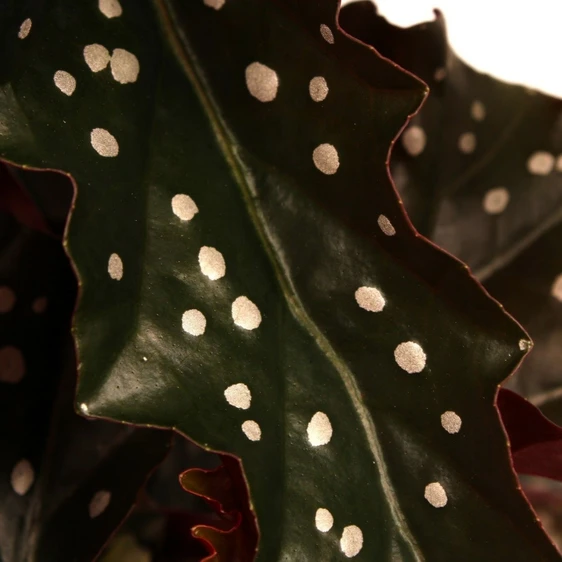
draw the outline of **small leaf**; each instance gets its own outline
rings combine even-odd
[[[194,526],[192,530],[193,536],[198,538],[208,547],[210,555],[206,558],[204,562],[233,562],[253,560],[257,549],[258,535],[254,516],[251,511],[243,475],[238,461],[222,454],[221,459],[222,465],[213,470],[191,469],[182,473],[180,480],[181,484],[186,491],[201,497],[208,501],[220,516],[220,519],[212,524],[201,524]]]
[[[501,414],[503,424],[509,437],[514,468],[518,473],[545,477],[557,480],[562,480],[562,429],[544,417],[538,409],[519,395],[507,389],[501,389],[498,395],[498,408]]]

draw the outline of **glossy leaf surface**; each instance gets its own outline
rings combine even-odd
[[[8,215],[0,213],[0,418],[2,454],[0,458],[0,559],[4,562],[39,560],[43,562],[88,562],[94,558],[128,512],[147,476],[166,454],[169,441],[161,431],[142,429],[138,430],[109,422],[86,420],[75,414],[73,408],[76,371],[74,352],[69,330],[70,314],[74,305],[75,282],[59,242],[20,225]]]
[[[74,325],[80,360],[79,400],[92,414],[131,422],[173,427],[204,445],[241,457],[260,531],[258,560],[432,560],[560,560],[517,488],[494,401],[497,386],[521,361],[523,331],[478,287],[463,265],[424,241],[411,228],[389,182],[386,163],[391,143],[426,93],[418,81],[338,29],[336,1],[274,0],[121,2],[108,2],[52,0],[33,9],[11,1],[8,22],[3,24],[4,54],[11,60],[2,81],[0,155],[11,161],[71,173],[79,191],[66,241],[81,281],[81,298]],[[93,73],[84,59],[84,47],[96,43],[112,51],[112,67]],[[70,97],[52,83],[57,69],[71,73],[77,82]],[[463,419],[457,435],[444,430],[440,416],[451,411]],[[226,263],[226,275],[222,278],[222,260],[198,260],[202,247],[220,251]],[[116,48],[133,53],[141,66],[137,77],[131,57],[126,64]],[[25,17],[34,22],[26,39],[17,39]]]

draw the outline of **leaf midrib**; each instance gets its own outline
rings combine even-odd
[[[424,562],[425,558],[411,531],[395,493],[391,482],[373,418],[361,397],[361,392],[352,372],[308,314],[298,295],[282,261],[277,254],[262,213],[254,203],[253,188],[248,182],[241,163],[232,148],[231,135],[210,92],[207,82],[197,63],[197,58],[192,51],[186,37],[178,28],[173,10],[168,0],[153,0],[166,37],[193,87],[207,116],[220,148],[240,189],[247,211],[272,266],[274,273],[291,312],[298,322],[311,334],[320,349],[333,365],[341,377],[364,430],[369,448],[377,466],[381,484],[396,526],[410,548],[412,554],[417,562]]]

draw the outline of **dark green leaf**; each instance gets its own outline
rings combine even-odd
[[[357,554],[357,560],[415,561],[560,560],[519,491],[493,401],[499,383],[516,367],[524,354],[518,343],[525,335],[476,284],[465,267],[415,234],[389,183],[386,162],[391,143],[426,91],[415,79],[337,29],[337,1],[274,0],[178,1],[123,1],[123,14],[107,19],[94,1],[51,0],[27,12],[12,0],[3,56],[11,55],[0,99],[0,155],[11,161],[70,172],[79,189],[67,240],[83,289],[74,329],[80,357],[79,402],[92,414],[131,422],[173,427],[208,447],[241,457],[260,530],[259,560],[337,560]],[[119,84],[108,69],[93,74],[84,60],[84,47],[96,43],[108,47],[118,68],[120,48],[133,53],[141,64],[135,83]],[[216,248],[226,260],[226,276],[214,281],[202,274],[197,260],[202,247]],[[384,310],[374,313],[358,306],[354,295],[360,287],[378,288],[385,298]],[[71,73],[78,84],[70,97],[55,87],[52,77],[59,69]],[[441,426],[441,415],[452,410],[463,419],[461,432],[452,435]],[[309,82],[323,76],[330,91],[323,102],[310,99]],[[190,219],[173,202],[178,194],[191,196],[200,212]],[[318,508],[332,512],[335,524],[324,534],[314,526]],[[28,17],[34,22],[25,40],[17,39],[21,23]],[[231,386],[245,384],[251,393],[251,407],[244,392],[233,398]],[[442,425],[454,431],[457,417],[447,414]],[[210,269],[221,274],[220,260]],[[317,526],[327,530],[326,517]]]

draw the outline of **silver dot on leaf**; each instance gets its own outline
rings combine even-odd
[[[136,83],[140,70],[140,65],[136,56],[125,49],[118,48],[114,50],[110,60],[110,66],[112,75],[115,80],[121,84]]]
[[[195,309],[191,309],[184,312],[182,316],[182,327],[185,332],[191,335],[196,337],[200,336],[204,334],[206,329],[206,319],[204,315],[199,310]]]
[[[171,204],[173,213],[179,218],[183,221],[188,221],[192,219],[199,211],[197,206],[191,197],[185,194],[176,194],[172,199]]]
[[[24,39],[28,36],[31,30],[32,26],[32,19],[28,18],[24,20],[20,26],[18,33],[18,38],[23,40]]]
[[[85,47],[83,51],[84,60],[92,72],[96,73],[105,69],[109,63],[111,58],[108,50],[103,45],[97,44],[90,44]]]
[[[279,80],[276,72],[267,66],[258,62],[249,64],[245,71],[245,77],[248,90],[253,97],[264,103],[273,101],[276,97],[279,85]]]
[[[338,152],[334,146],[328,143],[324,143],[315,148],[313,152],[313,160],[314,164],[318,170],[327,175],[332,175],[336,173],[340,165]]]
[[[201,271],[201,272],[211,280],[215,281],[225,276],[226,270],[226,266],[224,258],[221,252],[212,247],[202,246],[199,252],[198,259]]]
[[[327,415],[322,412],[316,412],[312,417],[307,427],[307,434],[309,443],[314,447],[325,445],[329,443],[333,434],[333,429],[330,421]]]
[[[451,411],[447,411],[442,414],[440,419],[442,427],[450,434],[455,434],[459,432],[462,425],[462,421],[460,417],[455,412]]]
[[[464,154],[471,154],[476,148],[477,142],[475,134],[471,132],[467,132],[462,134],[461,134],[458,140],[458,147],[460,151]]]
[[[33,484],[35,477],[34,470],[30,462],[26,459],[22,459],[13,467],[10,480],[12,488],[17,495],[23,496],[27,493]]]
[[[218,10],[222,8],[225,4],[225,0],[203,0],[204,5],[213,9]]]
[[[364,540],[362,531],[358,526],[354,525],[344,527],[340,541],[340,548],[344,555],[349,558],[355,557],[362,549]]]
[[[434,77],[435,81],[439,82],[443,81],[446,77],[447,76],[447,72],[445,68],[444,67],[440,67],[435,70]]]
[[[316,510],[315,519],[315,525],[318,530],[323,533],[329,532],[333,526],[334,522],[333,516],[329,510],[324,508],[320,508]]]
[[[552,296],[559,301],[562,302],[562,274],[559,274],[555,279],[551,287],[551,296]]]
[[[6,345],[0,349],[0,383],[16,384],[20,382],[25,375],[26,367],[25,361],[22,352],[16,347],[12,345]]]
[[[248,330],[253,330],[259,327],[262,321],[262,317],[259,308],[249,299],[245,296],[239,296],[232,304],[231,309],[231,313],[234,323],[241,328]]]
[[[111,493],[106,490],[100,490],[94,494],[89,504],[88,508],[88,512],[91,519],[98,517],[106,510],[110,503],[111,499]]]
[[[385,305],[385,300],[380,291],[376,288],[372,287],[362,286],[355,291],[355,299],[358,305],[363,309],[372,312],[379,312],[383,310]]]
[[[434,482],[427,485],[424,492],[424,497],[433,507],[437,508],[441,508],[445,506],[448,502],[448,498],[446,492],[443,487],[439,482]]]
[[[246,384],[238,383],[228,387],[224,392],[225,399],[231,406],[245,410],[250,408],[252,397],[251,392]]]
[[[98,0],[98,7],[101,13],[106,17],[110,19],[121,16],[123,11],[119,0]]]
[[[551,173],[555,164],[555,159],[553,155],[545,151],[536,151],[531,155],[527,161],[527,170],[534,175],[545,176]]]
[[[491,215],[497,215],[502,213],[507,206],[510,200],[510,195],[508,190],[504,187],[497,187],[486,192],[482,202],[485,212]]]
[[[16,300],[16,296],[14,291],[10,287],[6,286],[0,286],[0,313],[7,313],[11,311],[15,305]]]
[[[408,154],[414,157],[419,156],[425,149],[427,139],[425,132],[422,127],[416,125],[412,125],[406,129],[402,135],[401,140],[404,148]]]
[[[382,214],[378,216],[377,222],[381,230],[385,235],[390,236],[394,236],[396,233],[396,231],[390,220],[386,216]]]
[[[474,100],[471,106],[470,112],[473,119],[477,121],[483,121],[486,116],[486,109],[484,104],[479,100]]]
[[[121,257],[116,253],[112,253],[108,261],[108,265],[107,270],[109,275],[111,279],[118,281],[122,279],[124,271],[123,263]]]
[[[38,297],[33,301],[32,306],[32,311],[36,314],[40,314],[44,313],[47,307],[48,303],[48,301],[46,297]]]
[[[403,370],[411,374],[420,372],[426,367],[426,355],[420,344],[410,341],[401,343],[397,346],[394,352],[395,361]]]
[[[261,429],[258,423],[253,420],[246,420],[241,427],[243,432],[248,439],[255,442],[261,440]]]
[[[326,25],[321,23],[320,28],[320,33],[322,37],[327,43],[332,44],[335,42],[333,33],[331,29]]]
[[[53,80],[57,88],[63,93],[68,96],[70,96],[74,93],[76,86],[76,80],[71,74],[67,72],[62,70],[58,70],[54,75]]]
[[[115,137],[105,129],[101,128],[96,128],[91,131],[90,138],[91,145],[100,156],[109,158],[118,156],[119,151],[119,146]]]
[[[82,413],[86,415],[90,414],[89,413],[89,408],[87,404],[85,403],[81,403],[79,407]]]
[[[325,100],[329,92],[329,89],[326,81],[324,77],[320,76],[316,76],[310,80],[309,87],[309,93],[312,100],[316,102],[320,102]]]

